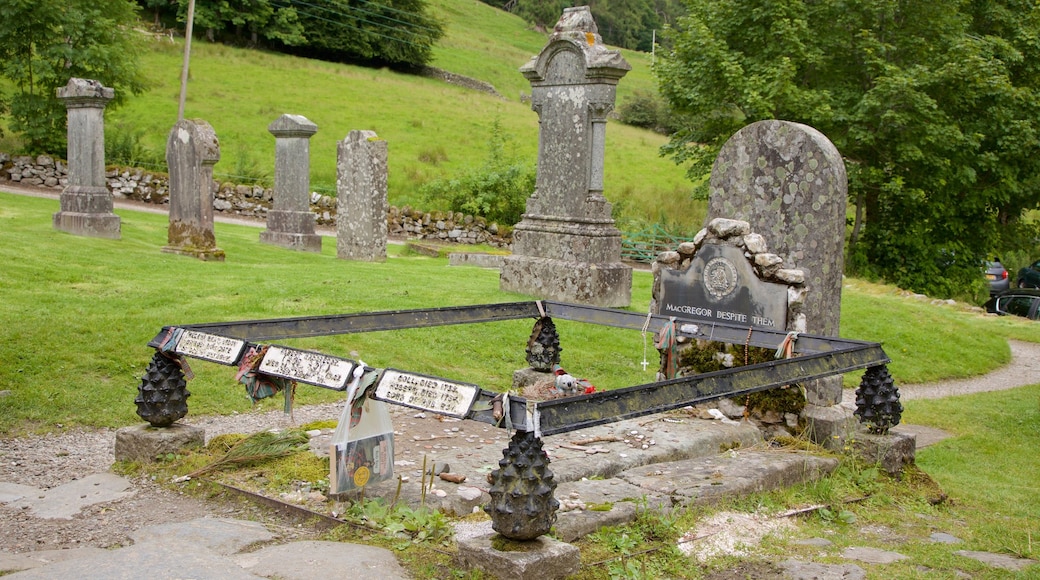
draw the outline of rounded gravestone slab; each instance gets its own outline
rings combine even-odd
[[[746,126],[731,137],[721,149],[711,173],[709,209],[706,224],[719,217],[750,222],[752,231],[763,235],[770,251],[783,258],[783,268],[803,270],[810,290],[803,308],[809,333],[836,336],[839,330],[841,281],[843,275],[847,180],[844,163],[835,146],[820,132],[809,126],[785,121],[767,120]]]

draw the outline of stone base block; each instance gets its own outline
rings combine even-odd
[[[53,225],[54,229],[81,236],[115,239],[121,239],[121,224],[120,217],[112,213],[83,213],[60,211],[53,215]]]
[[[497,534],[488,534],[458,542],[459,557],[465,565],[479,569],[497,578],[504,580],[552,580],[566,577],[578,572],[580,568],[580,553],[578,547],[543,536],[533,540],[520,542],[507,539]]]
[[[157,456],[169,453],[177,453],[186,448],[203,446],[205,442],[205,430],[201,428],[174,422],[170,427],[159,428],[144,424],[122,428],[117,431],[115,442],[115,460],[120,461],[132,461],[149,462],[154,461]]]
[[[259,238],[261,242],[286,248],[295,250],[315,252],[321,252],[322,246],[322,240],[320,235],[312,233],[294,233],[266,230],[261,232]]]
[[[205,261],[225,261],[225,252],[218,248],[204,249],[188,247],[165,246],[160,250],[164,253],[168,253],[189,256]]]
[[[900,477],[904,467],[915,463],[916,445],[916,438],[914,434],[890,429],[886,435],[878,435],[870,433],[865,429],[861,428],[855,431],[853,449],[865,462],[879,464],[890,476]]]
[[[449,262],[449,266],[471,266],[485,268],[501,268],[503,263],[504,255],[499,255],[474,252],[456,252],[448,254]]]
[[[632,268],[621,263],[596,263],[576,262],[518,255],[504,257],[500,278],[500,290],[522,293],[540,298],[603,307],[627,307],[631,302]]]
[[[813,405],[822,407],[826,407],[841,404],[843,395],[843,384],[841,375],[837,375],[816,380],[810,381],[804,384],[807,402]]]
[[[514,371],[513,376],[513,383],[512,387],[514,390],[521,391],[526,387],[544,381],[554,375],[550,372],[546,371],[539,371],[529,367],[527,368]]]
[[[823,406],[807,404],[802,413],[801,420],[805,427],[810,440],[832,451],[841,451],[845,448],[847,440],[852,436],[857,428],[857,421],[851,410],[839,405]]]

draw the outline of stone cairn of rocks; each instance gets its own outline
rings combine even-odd
[[[805,333],[806,317],[802,310],[807,292],[804,270],[783,268],[783,258],[770,252],[763,235],[751,232],[750,224],[746,221],[720,218],[709,221],[708,226],[697,233],[692,241],[681,243],[676,250],[661,252],[652,266],[654,273],[653,301],[661,296],[661,268],[681,270],[689,268],[697,251],[706,244],[729,244],[740,248],[758,276],[763,281],[780,283],[788,286],[788,311],[787,329]],[[748,353],[743,346],[698,340],[690,341],[680,338],[678,347],[680,364],[677,376],[687,376],[742,365]],[[745,409],[743,401],[723,399],[713,405],[729,418],[736,419],[745,417],[757,425],[767,439],[780,436],[790,436],[799,430],[799,416],[795,409]],[[772,358],[773,353],[755,349],[753,356]],[[799,392],[793,407],[804,405],[804,399]],[[699,410],[704,418],[714,418],[705,408]]]

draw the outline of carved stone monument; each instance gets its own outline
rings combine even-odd
[[[387,143],[379,139],[375,132],[354,130],[338,145],[337,180],[338,213],[337,218],[337,257],[341,259],[375,262],[386,261],[388,201],[387,197],[388,151]]]
[[[771,251],[783,258],[784,268],[797,268],[805,271],[809,292],[803,309],[806,315],[806,332],[828,336],[837,336],[839,330],[841,286],[844,264],[844,238],[846,223],[847,178],[842,157],[833,144],[820,132],[809,126],[785,121],[769,120],[752,124],[738,131],[722,148],[715,162],[710,179],[710,197],[707,221],[719,217],[748,221],[754,231],[764,236]]]
[[[805,327],[793,330],[826,336],[837,336],[839,331],[841,290],[844,265],[844,239],[846,219],[847,177],[842,157],[833,144],[820,132],[809,126],[785,121],[769,120],[751,124],[734,134],[721,149],[711,173],[708,220],[720,217],[748,221],[753,230],[764,237],[771,252],[779,256],[785,268],[802,270],[805,274],[806,295],[802,310],[805,316]],[[820,406],[831,406],[840,403],[842,396],[841,377],[834,377],[806,385],[808,403]]]
[[[276,159],[273,207],[267,216],[267,230],[260,233],[260,242],[298,250],[321,252],[321,236],[315,233],[315,217],[309,206],[309,138],[317,132],[317,126],[303,116],[286,114],[281,116],[269,125],[268,130],[276,137]]]
[[[566,8],[545,48],[520,70],[532,85],[532,109],[538,113],[540,126],[538,166],[535,192],[527,201],[526,212],[514,232],[513,254],[504,259],[500,280],[500,288],[544,298],[609,307],[628,306],[631,298],[631,269],[620,262],[621,236],[611,217],[611,206],[603,196],[605,140],[607,116],[614,107],[616,84],[631,68],[618,51],[606,49],[588,7]]]
[[[168,138],[166,156],[170,177],[168,245],[162,248],[162,252],[189,255],[204,260],[224,261],[225,256],[223,250],[217,248],[214,232],[213,200],[214,196],[213,167],[220,158],[219,144],[213,128],[206,121],[185,119],[176,122]]]
[[[105,181],[104,144],[104,110],[108,102],[114,98],[114,90],[103,86],[99,81],[71,78],[65,87],[58,88],[55,95],[65,103],[68,118],[67,129],[69,173],[68,182],[60,197],[60,211],[53,215],[53,225],[55,229],[78,235],[119,239],[121,224],[119,217],[113,213],[113,200]]]
[[[751,124],[734,134],[722,148],[715,162],[710,179],[709,223],[719,218],[749,222],[751,229],[760,235],[778,264],[787,270],[803,272],[797,317],[789,317],[785,330],[825,336],[837,336],[839,331],[841,290],[844,262],[844,242],[847,190],[846,170],[839,152],[825,136],[811,127],[786,121],[770,120]],[[842,381],[840,375],[803,383],[806,404],[800,415],[812,440],[832,448],[840,448],[856,427],[851,412],[839,406],[842,398]]]

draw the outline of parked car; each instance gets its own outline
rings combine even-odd
[[[994,261],[985,261],[985,276],[989,285],[989,289],[990,297],[1010,289],[1010,281],[1008,272],[1001,262],[999,258],[994,258]]]
[[[1016,286],[1019,288],[1040,288],[1040,259],[1030,265],[1019,270],[1016,280]]]
[[[1040,315],[1040,289],[1013,289],[991,298],[984,306],[987,312],[1003,315],[1012,315],[1021,316],[1031,320],[1037,320]]]

